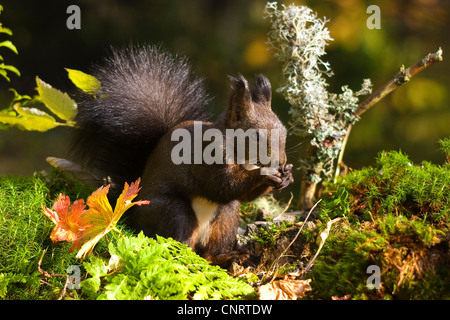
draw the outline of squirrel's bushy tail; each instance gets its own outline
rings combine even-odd
[[[208,98],[203,87],[202,80],[192,75],[190,67],[184,58],[173,56],[160,48],[153,46],[138,47],[131,46],[121,50],[113,50],[112,55],[100,66],[96,67],[92,73],[101,83],[103,89],[92,98],[79,103],[79,110],[75,119],[79,128],[75,135],[72,148],[74,157],[80,164],[104,177],[109,177],[122,188],[124,181],[132,182],[141,175],[147,159],[159,140],[170,128],[186,120],[207,120],[208,116],[206,109]]]

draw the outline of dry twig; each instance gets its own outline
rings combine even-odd
[[[280,258],[285,254],[296,240],[300,234],[307,221],[309,217],[312,212],[321,201],[323,199],[321,199],[314,204],[314,205],[309,211],[306,217],[296,235],[293,239],[285,249],[273,263],[274,266]]]
[[[409,81],[411,78],[435,63],[443,60],[443,52],[441,48],[435,53],[430,53],[415,64],[406,69],[402,66],[400,70],[393,78],[378,89],[363,101],[359,104],[354,114],[359,118],[365,112],[387,95],[403,84]],[[342,164],[346,144],[353,125],[349,125],[344,139],[344,143],[340,153],[336,168],[335,181],[339,173],[340,169],[339,169]]]
[[[42,261],[47,249],[44,249],[40,259],[38,263],[38,271],[47,279],[49,279],[53,277],[65,277],[66,279],[65,283],[57,300],[61,300],[64,296],[66,294],[66,290],[69,283],[70,278],[69,275],[65,274],[51,274],[41,268]],[[46,283],[44,284],[50,285],[49,283],[44,280],[41,280],[41,283]]]
[[[399,72],[389,81],[373,93],[367,98],[359,104],[355,112],[355,116],[359,117],[371,107],[378,102],[387,95],[403,84],[407,82],[414,76],[424,70],[430,66],[435,63],[443,60],[442,53],[443,53],[441,47],[436,53],[430,53],[422,59],[420,59],[417,63],[406,69],[402,66]]]

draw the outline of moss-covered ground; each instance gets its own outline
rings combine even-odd
[[[263,284],[286,273],[297,274],[299,278],[310,279],[312,289],[303,299],[450,299],[450,165],[448,161],[438,165],[426,162],[415,164],[402,152],[381,152],[370,167],[351,171],[335,184],[326,185],[320,202],[305,224],[305,212],[298,221],[270,220],[251,227],[252,232],[246,238],[247,243],[253,251],[261,257],[261,264],[246,277],[253,284]],[[69,253],[70,243],[51,243],[49,236],[54,224],[42,214],[42,205],[51,207],[60,192],[68,195],[72,200],[86,198],[93,190],[65,177],[57,171],[47,174],[37,174],[32,177],[0,177],[0,299],[54,299],[59,298],[67,277],[46,277],[45,274],[67,274],[68,265],[81,265],[75,258],[75,252]],[[255,211],[253,207],[262,208],[272,216],[282,211],[284,205],[277,204],[273,198],[242,206],[242,212]],[[108,238],[96,247],[96,258],[103,256],[108,245]],[[448,138],[440,142],[445,158],[450,161]],[[81,292],[67,293],[66,298],[83,298]]]
[[[73,199],[85,198],[92,190],[80,184],[72,182],[55,171],[50,177],[38,174],[32,177],[25,177],[13,176],[0,178],[0,298],[13,299],[49,299],[56,298],[66,278],[58,278],[44,279],[38,269],[38,263],[45,249],[47,251],[41,263],[41,268],[55,274],[67,274],[67,266],[75,263],[75,253],[69,253],[70,243],[53,244],[49,237],[54,225],[49,219],[45,218],[42,212],[42,205],[51,207],[60,192],[67,194]]]
[[[312,291],[305,297],[311,299],[450,299],[450,165],[448,161],[441,166],[429,163],[413,164],[407,156],[400,152],[380,152],[373,166],[350,172],[337,183],[326,185],[322,199],[296,240],[291,244],[302,223],[272,222],[253,229],[253,247],[263,258],[258,270],[263,270],[262,274],[278,272],[298,272],[303,279],[311,279]],[[445,157],[450,161],[449,140],[445,139],[440,141]],[[319,243],[325,235],[327,224],[335,219],[321,248]],[[319,249],[322,249],[311,265],[310,263]]]

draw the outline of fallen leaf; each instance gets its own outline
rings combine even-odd
[[[351,294],[347,294],[341,297],[337,296],[332,296],[331,299],[334,300],[350,300],[352,296]]]
[[[289,279],[287,280],[282,280],[274,281],[265,285],[260,286],[258,290],[259,292],[259,300],[298,300],[303,298],[307,292],[312,290],[310,285],[311,279],[303,280],[297,280]]]
[[[87,227],[80,219],[87,211],[85,209],[84,211],[85,205],[83,200],[77,200],[71,206],[69,197],[62,194],[61,193],[53,205],[52,210],[43,206],[42,206],[44,214],[53,222],[56,224],[50,236],[50,237],[53,242],[61,241],[74,242],[70,250],[70,252],[79,246],[82,239],[80,237],[82,231]]]
[[[81,236],[83,240],[87,240],[82,246],[75,257],[84,259],[87,255],[91,253],[94,247],[102,237],[112,230],[114,230],[117,223],[125,211],[135,205],[142,205],[151,203],[147,200],[131,202],[137,195],[140,189],[139,187],[140,179],[135,182],[131,183],[130,187],[126,182],[123,192],[117,200],[114,212],[107,197],[110,186],[102,187],[95,191],[87,200],[87,204],[89,208],[88,212],[82,217],[83,223],[90,226],[84,230]]]
[[[114,211],[112,208],[107,197],[110,186],[101,187],[92,193],[87,200],[88,210],[84,210],[85,205],[83,200],[77,200],[71,206],[69,197],[61,194],[55,202],[53,206],[53,210],[42,206],[44,214],[56,224],[50,236],[52,242],[63,241],[74,242],[70,250],[78,249],[83,242],[83,244],[75,257],[84,259],[87,255],[91,253],[94,247],[102,237],[112,230],[118,231],[115,227],[125,211],[135,205],[142,205],[149,204],[151,201],[144,200],[132,202],[141,188],[139,188],[140,179],[130,185],[125,183],[124,190],[117,200]]]

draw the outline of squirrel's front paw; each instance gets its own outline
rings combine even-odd
[[[282,184],[283,181],[279,172],[277,172],[273,174],[267,174],[265,175],[266,183],[269,186],[276,188],[278,188],[278,186]]]
[[[282,189],[286,187],[290,184],[294,182],[294,181],[291,170],[293,166],[292,164],[287,164],[283,166],[282,165],[279,169],[280,174],[281,172],[281,177],[282,181],[280,185],[276,187],[278,188],[276,189]]]
[[[280,166],[276,171],[266,175],[266,182],[268,185],[280,190],[288,186],[289,184],[294,182],[293,176],[292,175],[291,170],[293,166],[292,164],[285,164],[287,165]]]

